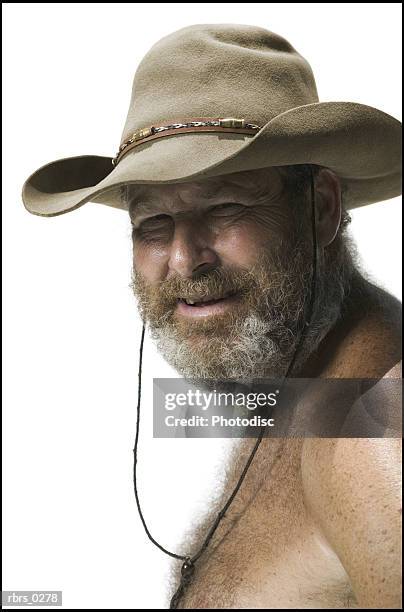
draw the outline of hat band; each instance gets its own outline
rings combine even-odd
[[[196,119],[165,125],[142,128],[133,133],[129,138],[121,144],[118,152],[112,160],[112,165],[116,166],[125,154],[134,147],[149,141],[178,133],[205,131],[214,132],[228,132],[235,133],[254,134],[261,129],[261,126],[251,123],[246,122],[246,120],[229,117],[229,118]]]

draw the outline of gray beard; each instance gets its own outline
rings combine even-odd
[[[318,257],[316,283],[310,326],[305,325],[310,294],[312,271],[311,260],[292,273],[285,272],[285,277],[277,291],[277,308],[268,298],[268,308],[258,312],[252,312],[234,325],[228,337],[209,341],[215,342],[214,353],[217,357],[212,361],[209,357],[209,343],[204,343],[198,347],[177,336],[176,329],[170,325],[150,326],[150,333],[159,351],[169,364],[185,378],[220,380],[241,380],[246,383],[258,378],[280,378],[286,375],[297,347],[298,349],[290,375],[296,376],[306,361],[314,352],[339,319],[344,300],[349,291],[354,265],[355,247],[348,236],[339,237],[340,242]],[[291,326],[290,321],[296,322]]]

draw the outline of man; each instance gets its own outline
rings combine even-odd
[[[400,194],[400,123],[380,110],[349,102],[319,103],[311,67],[285,39],[262,28],[229,24],[184,27],[155,44],[137,69],[127,121],[112,172],[109,158],[86,156],[56,161],[36,171],[24,184],[23,201],[29,212],[46,216],[66,213],[91,200],[129,210],[133,227],[133,287],[143,318],[163,355],[183,376],[219,380],[290,376],[323,379],[384,379],[401,377],[400,331],[401,311],[397,300],[365,279],[358,269],[353,245],[346,234],[350,209]],[[390,422],[377,434],[371,423],[369,437],[353,437],[355,413],[344,419],[345,438],[264,438],[237,493],[197,564],[183,562],[182,578],[192,564],[195,573],[172,601],[171,608],[287,608],[400,607],[400,529],[399,440],[388,437]],[[252,440],[242,440],[231,458],[222,502],[233,492],[251,452]],[[185,549],[198,551],[219,509],[215,507]],[[388,409],[395,420],[398,404],[393,401]]]
[[[311,266],[311,240],[309,184],[301,168],[283,167],[248,171],[222,177],[176,185],[129,187],[126,192],[133,227],[134,287],[143,314],[165,358],[184,376],[219,379],[281,376],[296,345]],[[241,490],[223,522],[179,607],[200,608],[268,607],[273,608],[336,607],[399,607],[400,563],[398,537],[400,526],[399,442],[394,439],[265,439]],[[401,308],[397,300],[365,279],[355,267],[352,245],[344,233],[349,218],[343,209],[338,178],[326,168],[315,168],[319,256],[318,294],[303,356],[295,363],[294,376],[333,378],[381,378],[390,374],[399,377]],[[234,486],[251,449],[251,439],[238,446],[222,501]],[[186,543],[187,549],[196,550],[218,510],[215,506],[194,541]]]

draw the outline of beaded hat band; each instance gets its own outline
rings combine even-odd
[[[225,132],[251,134],[257,133],[262,127],[253,123],[249,123],[244,119],[230,117],[226,118],[199,118],[186,120],[183,122],[179,121],[167,125],[155,126],[140,129],[136,131],[125,141],[121,145],[117,154],[112,160],[112,165],[116,166],[125,154],[135,147],[148,141],[178,133],[205,131],[214,132]]]

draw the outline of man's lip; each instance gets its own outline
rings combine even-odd
[[[193,296],[185,298],[179,298],[179,300],[189,304],[190,305],[195,306],[211,304],[230,297],[236,293],[235,291],[229,291],[220,296],[202,296],[204,297],[197,296]]]
[[[232,292],[221,298],[204,302],[198,302],[193,305],[188,305],[183,299],[179,299],[176,308],[176,313],[184,316],[193,317],[205,317],[222,313],[229,309],[235,301],[239,298],[240,294],[237,292]]]

